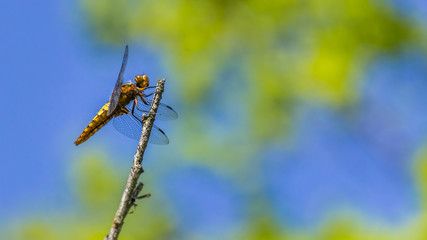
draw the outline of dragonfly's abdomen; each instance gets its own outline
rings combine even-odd
[[[114,115],[115,114],[111,114],[109,117],[107,114],[109,107],[110,103],[108,102],[102,107],[93,119],[89,124],[83,131],[79,137],[75,142],[76,146],[84,142],[88,139],[93,135],[110,120]]]

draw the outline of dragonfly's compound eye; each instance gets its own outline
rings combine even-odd
[[[135,78],[135,82],[136,82],[138,87],[143,88],[147,87],[149,84],[149,80],[148,76],[144,74],[145,75],[136,75]]]
[[[143,76],[142,74],[143,81],[145,86],[148,86],[149,84],[149,80],[148,76],[144,74]]]

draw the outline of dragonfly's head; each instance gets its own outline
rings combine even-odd
[[[141,88],[145,88],[148,87],[149,83],[149,79],[147,75],[143,74],[144,75],[136,75],[134,79],[136,83],[137,87]]]

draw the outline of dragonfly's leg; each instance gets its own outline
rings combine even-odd
[[[149,105],[149,104],[144,98],[144,97],[152,95],[153,94],[146,95],[142,93],[140,93],[139,96],[141,100],[145,105]],[[140,110],[139,108],[137,109],[143,112],[149,113],[149,111],[145,110]]]
[[[145,99],[144,98],[145,96],[149,96],[147,95],[145,95],[141,93],[139,96],[141,100],[145,105],[149,105]]]
[[[144,98],[144,96],[147,96],[141,93],[139,96],[141,100],[144,104],[148,106],[149,104]],[[150,111],[144,110],[142,110],[138,109],[143,112],[147,113]]]
[[[137,97],[135,97],[134,101],[134,105],[136,105],[136,108],[140,111],[145,111],[142,109],[140,109],[138,104]]]
[[[143,92],[143,90],[147,89],[145,88],[138,88],[139,92],[139,95],[142,101],[146,104],[147,104],[145,100],[142,98],[153,95],[155,93],[148,94],[150,95],[145,95]]]
[[[137,104],[137,98],[135,98],[134,101],[132,108],[132,115],[134,115],[134,111],[135,107]],[[138,107],[137,106],[137,108],[138,108]]]

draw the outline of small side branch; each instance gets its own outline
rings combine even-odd
[[[139,193],[142,189],[142,182],[136,187],[139,177],[143,172],[142,163],[143,157],[151,132],[151,131],[160,102],[164,88],[165,79],[158,79],[157,84],[149,114],[145,116],[144,123],[141,136],[134,158],[130,173],[128,177],[127,183],[120,202],[119,207],[114,218],[113,223],[110,230],[108,234],[104,240],[114,240],[118,239],[118,236],[124,223],[125,218],[129,212],[130,208],[135,204],[135,200],[140,198],[149,197],[149,195],[145,195],[138,197]]]

